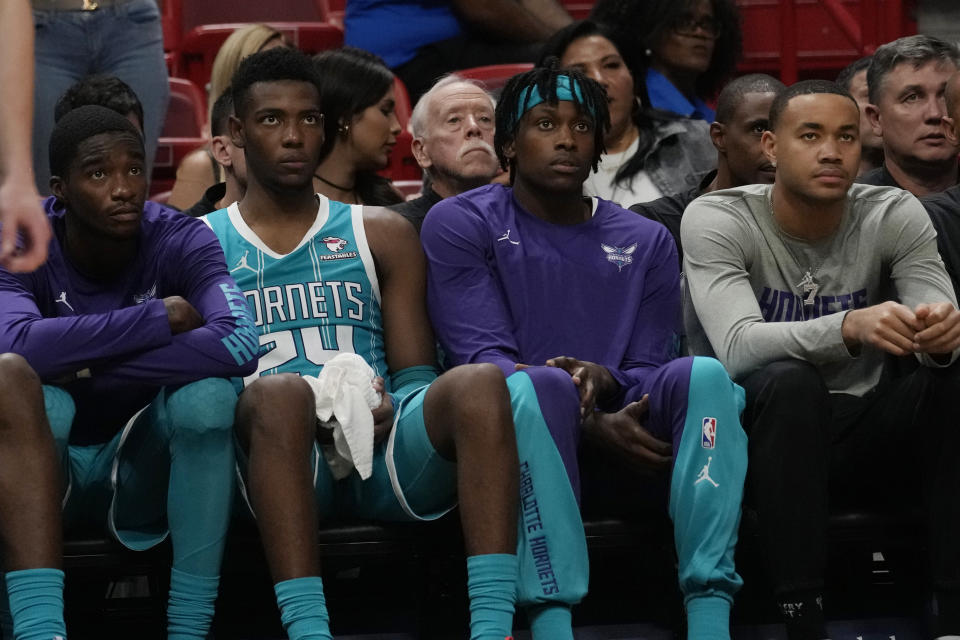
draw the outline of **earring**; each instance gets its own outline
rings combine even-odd
[[[771,166],[774,168],[778,167],[776,161],[772,161],[774,162],[771,162]]]
[[[339,125],[337,130],[340,135],[345,136],[348,134],[351,125],[343,123]]]
[[[651,57],[653,53],[651,49],[648,48],[644,50],[644,55],[649,58],[650,57]]]

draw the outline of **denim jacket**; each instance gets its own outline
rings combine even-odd
[[[699,185],[704,175],[716,168],[716,151],[709,136],[709,125],[704,120],[678,117],[659,112],[656,119],[655,141],[645,158],[644,169],[658,189],[666,196],[687,191]]]

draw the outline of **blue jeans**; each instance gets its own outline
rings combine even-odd
[[[162,129],[169,98],[169,85],[163,49],[163,38],[159,11],[155,0],[130,0],[120,4],[91,11],[34,11],[35,35],[35,78],[33,144],[34,169],[40,194],[49,194],[49,139],[54,126],[54,112],[57,101],[69,87],[86,76],[97,73],[114,75],[130,85],[143,105],[145,124],[144,134],[148,165],[152,166],[158,139]]]

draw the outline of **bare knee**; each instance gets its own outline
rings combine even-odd
[[[478,364],[457,367],[445,373],[433,383],[428,391],[424,407],[427,429],[434,444],[444,457],[451,457],[454,442],[479,439],[511,441],[515,438],[510,410],[510,396],[503,374],[499,368],[490,364]]]
[[[315,433],[315,403],[313,393],[306,381],[296,374],[276,374],[259,378],[247,387],[241,394],[237,404],[236,429],[242,446],[248,450],[252,440],[283,441],[295,440],[302,443],[312,441]]]
[[[14,428],[21,433],[47,430],[43,415],[43,398],[41,380],[23,357],[10,353],[0,354],[0,429]]]
[[[25,396],[25,392],[39,393],[41,382],[36,373],[22,356],[11,353],[0,354],[0,402],[14,401]]]
[[[509,393],[503,373],[497,366],[487,363],[459,366],[445,373],[435,384],[438,395],[442,394],[444,403],[449,411],[459,414],[473,414],[494,408],[509,407]]]

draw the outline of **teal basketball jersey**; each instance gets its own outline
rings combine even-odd
[[[318,195],[319,205],[316,220],[295,249],[284,256],[271,250],[245,223],[236,204],[209,214],[203,218],[219,238],[230,273],[244,293],[259,332],[260,354],[258,371],[244,379],[245,386],[260,376],[283,372],[316,376],[327,361],[339,353],[350,352],[363,356],[377,374],[387,379],[379,286],[372,256],[365,235],[361,206],[343,204]]]

